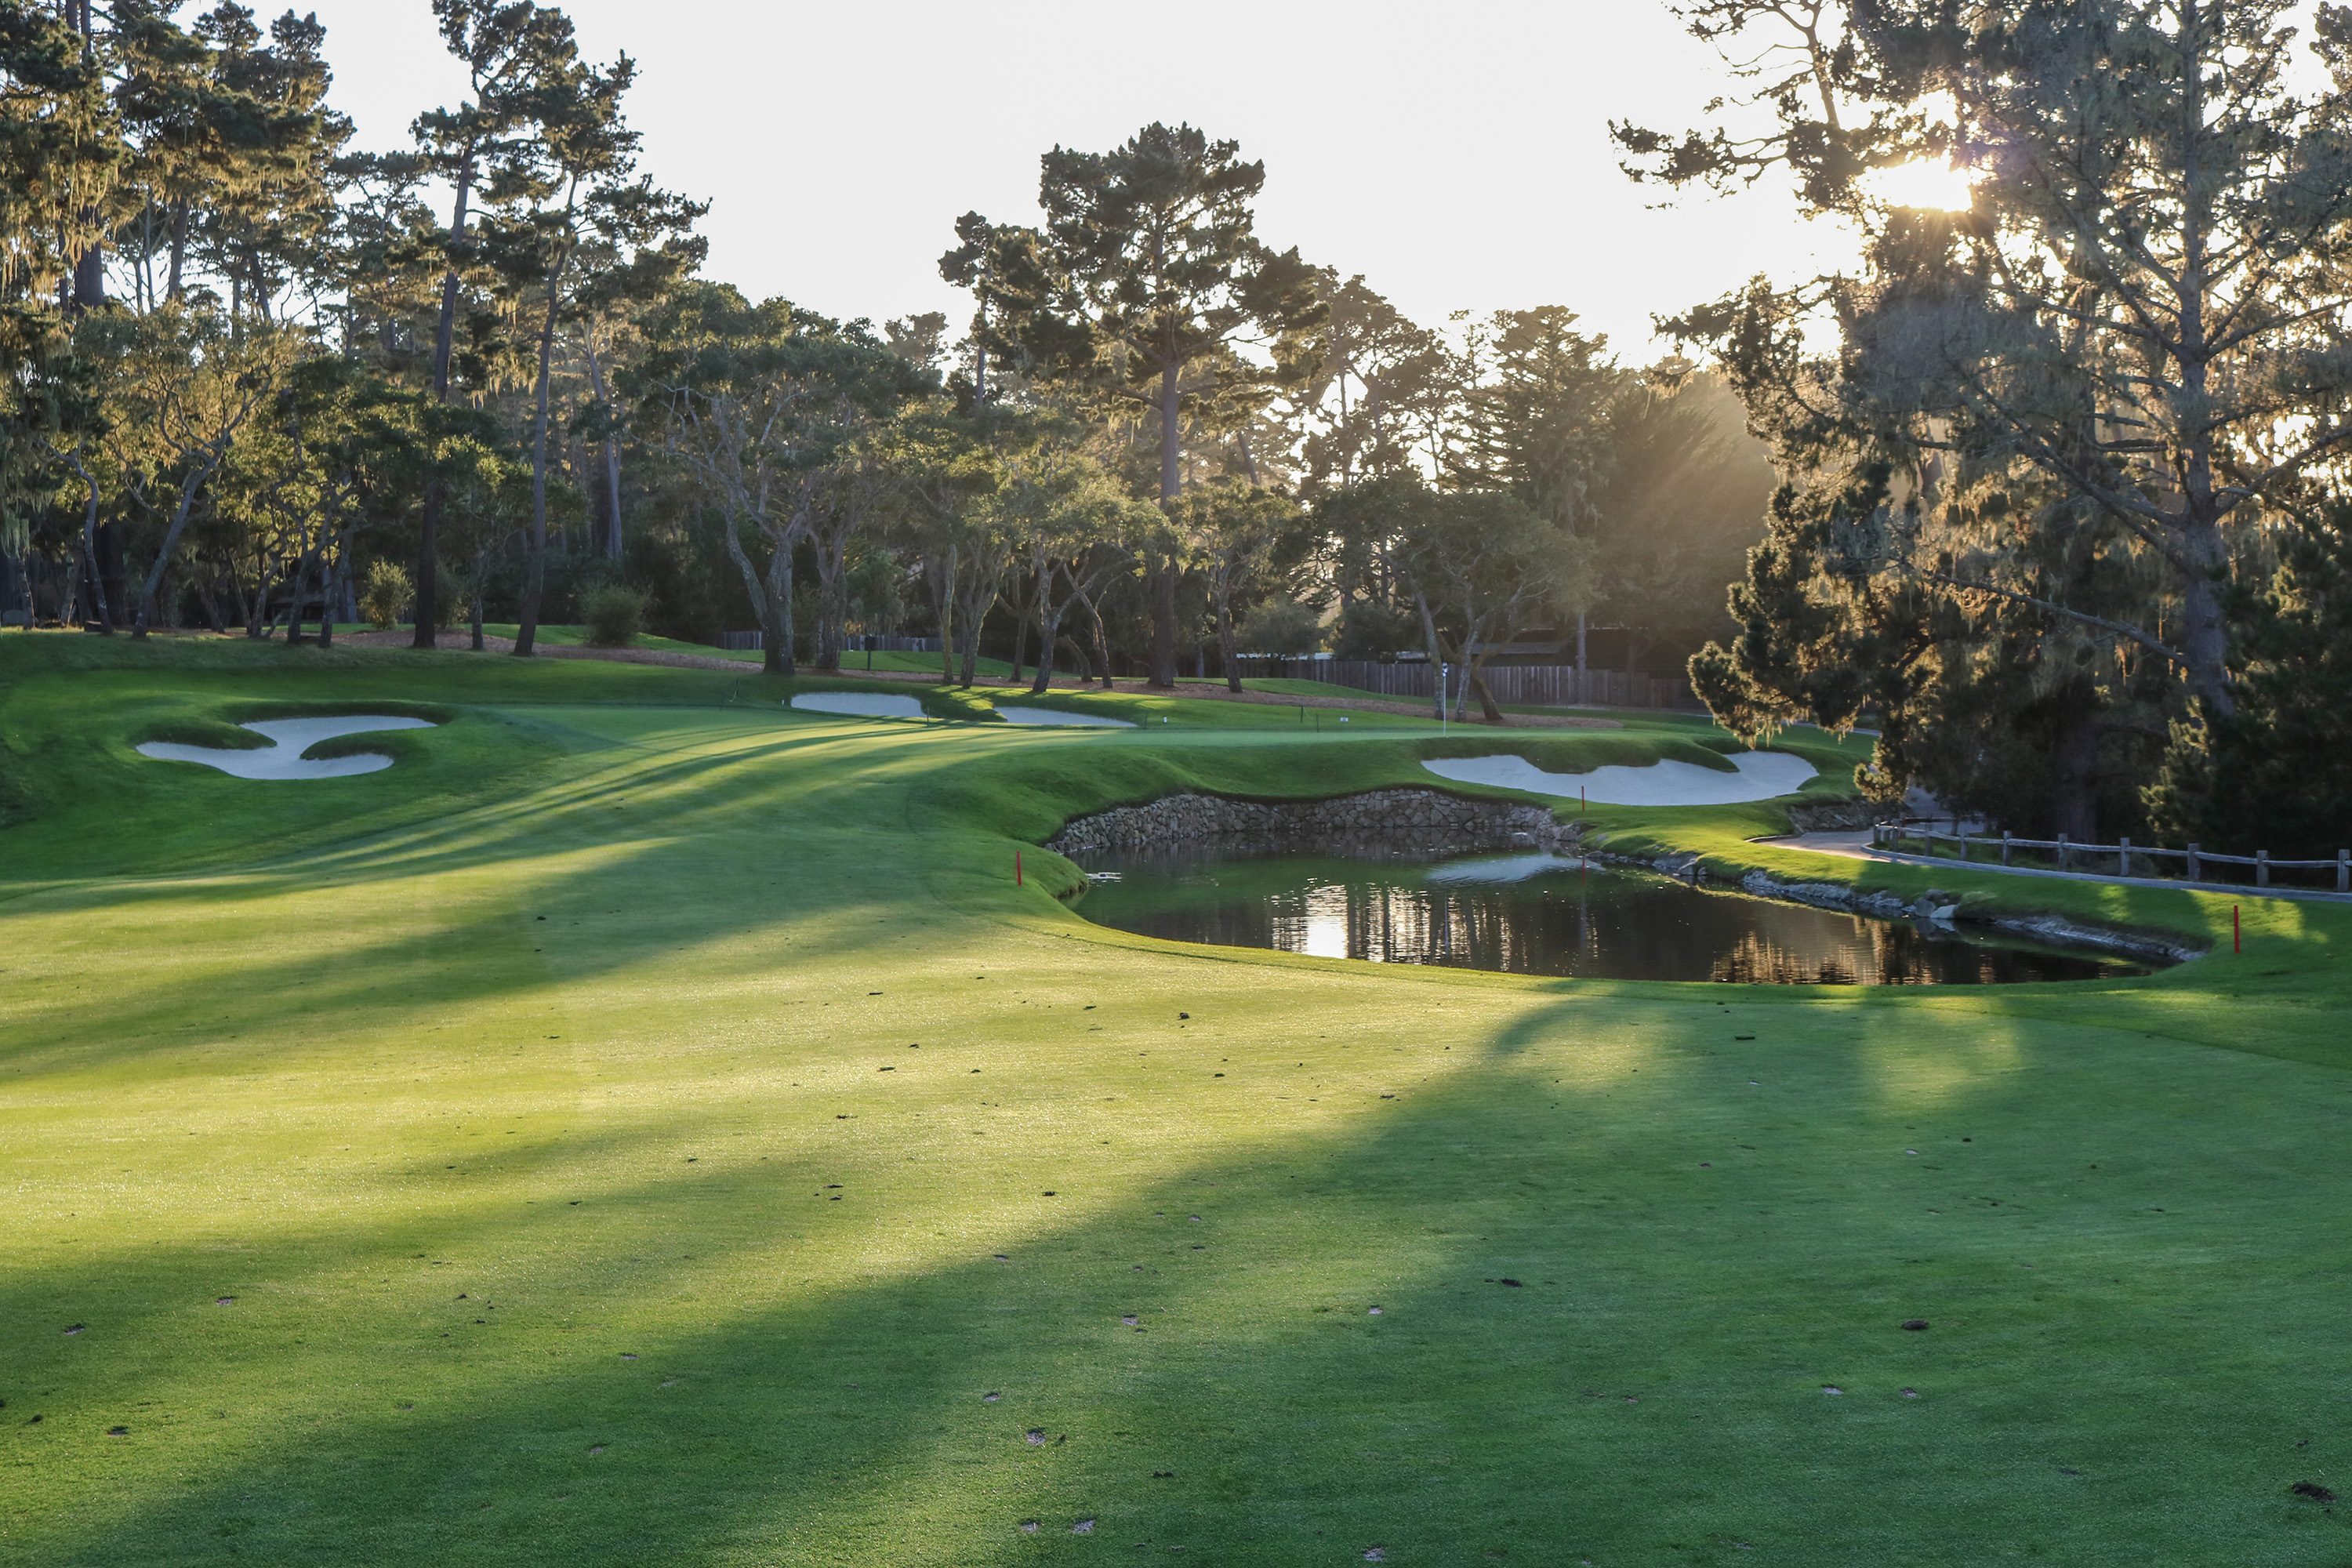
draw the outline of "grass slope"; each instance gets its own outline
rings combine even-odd
[[[770,682],[710,672],[388,652],[157,647],[0,638],[0,768],[16,813],[0,845],[0,1153],[15,1199],[0,1282],[0,1563],[53,1564],[976,1564],[1126,1561],[1171,1552],[1218,1564],[1393,1563],[2344,1563],[2347,1518],[2286,1489],[2352,1475],[2352,1390],[2341,1326],[2352,1098],[2340,910],[2247,901],[2249,950],[2136,982],[1928,992],[1573,984],[1172,946],[1090,927],[1054,900],[1070,868],[1034,847],[1016,889],[1011,853],[1071,812],[1185,786],[1278,797],[1415,779],[1432,739],[1199,727],[1099,733],[796,718]],[[318,784],[236,782],[128,751],[157,727],[400,701],[448,716],[445,728],[382,736],[393,769]],[[1604,813],[1604,831],[1773,865],[1754,808]],[[1544,758],[1681,753],[1693,736],[1670,725],[1540,740]],[[2107,913],[2164,929],[2215,929],[2217,900],[2102,889]],[[1907,878],[1912,871],[1808,861],[1821,876]]]

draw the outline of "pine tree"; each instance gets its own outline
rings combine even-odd
[[[1277,253],[1255,236],[1254,204],[1265,182],[1264,165],[1240,161],[1237,142],[1213,140],[1192,127],[1153,123],[1119,148],[1099,155],[1055,147],[1042,159],[1040,202],[1045,215],[1041,273],[1027,294],[1001,296],[1008,321],[1005,332],[1036,366],[1089,383],[1109,396],[1152,411],[1159,426],[1158,491],[1163,510],[1171,510],[1184,486],[1182,447],[1186,413],[1214,397],[1236,395],[1244,382],[1270,389],[1304,384],[1315,372],[1310,334],[1326,314],[1313,272],[1294,250]],[[1171,541],[1152,546],[1150,683],[1171,689],[1175,679],[1176,564]],[[1264,349],[1266,362],[1246,361],[1221,351],[1245,341]]]

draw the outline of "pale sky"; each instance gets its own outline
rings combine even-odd
[[[1164,6],[991,0],[991,4],[788,6],[742,0],[677,4],[578,0],[567,6],[592,59],[629,52],[641,70],[626,110],[644,138],[643,169],[660,184],[711,202],[708,275],[839,317],[887,318],[938,308],[961,330],[971,307],[935,270],[957,215],[974,207],[997,221],[1034,222],[1038,155],[1053,144],[1107,151],[1152,120],[1188,121],[1266,163],[1260,237],[1366,280],[1422,323],[1440,326],[1452,310],[1566,304],[1631,361],[1654,357],[1649,318],[1730,290],[1757,270],[1800,275],[1817,247],[1843,250],[1835,233],[1795,218],[1777,193],[1646,210],[1659,194],[1622,176],[1605,129],[1612,117],[1679,130],[1725,82],[1713,54],[1681,33],[1658,0],[1460,0],[1434,6],[1218,0]],[[442,47],[427,0],[307,0],[327,27],[336,103],[371,150],[403,145],[415,113],[462,96],[463,75]]]

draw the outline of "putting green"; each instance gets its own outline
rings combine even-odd
[[[1993,897],[2221,940],[2222,953],[2147,980],[1925,993],[1575,984],[1166,945],[1088,926],[1055,900],[1080,879],[1036,845],[1065,816],[1188,787],[1281,798],[1428,782],[1421,760],[1497,749],[1411,721],[1305,733],[1286,711],[1132,697],[1055,699],[1171,723],[1118,731],[796,717],[782,701],[810,683],[587,662],[6,636],[0,664],[0,1152],[12,1195],[0,1322],[0,1563],[54,1564],[971,1564],[1104,1562],[1654,1564],[2343,1563],[2347,1515],[2288,1489],[2352,1479],[2352,1387],[2343,1331],[2352,1100],[2341,909],[2242,900],[2248,952],[2228,956],[2229,900],[1834,861],[1744,844],[1780,817],[1771,805],[1592,812],[1618,844],[1697,848],[1715,865]],[[353,778],[258,784],[141,759],[139,742],[217,742],[234,721],[329,711],[415,713],[439,727],[352,738],[399,763]],[[1703,730],[1683,720],[1517,741],[1538,768],[1699,760]],[[1859,751],[1798,740],[1832,788]],[[937,718],[969,700],[921,688]]]

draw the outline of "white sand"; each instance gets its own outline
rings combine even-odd
[[[1594,804],[1674,806],[1748,803],[1794,794],[1818,772],[1803,759],[1786,752],[1747,752],[1731,758],[1738,772],[1730,774],[1673,760],[1638,767],[1608,764],[1583,773],[1549,773],[1517,754],[1423,762],[1426,770],[1452,780],[1571,799],[1580,795]]]
[[[1437,867],[1426,874],[1425,882],[1437,885],[1494,885],[1514,883],[1551,871],[1575,868],[1580,863],[1578,858],[1541,853],[1481,858]]]
[[[380,752],[315,760],[305,759],[301,753],[318,742],[354,733],[436,727],[431,721],[408,717],[351,715],[331,717],[257,721],[238,726],[269,739],[270,746],[249,750],[231,750],[169,742],[147,742],[135,749],[145,757],[196,763],[243,779],[322,779],[370,773],[392,766],[394,758]]]
[[[789,706],[795,710],[873,718],[920,719],[926,716],[918,699],[891,694],[834,691],[799,694],[791,699]]]
[[[1079,727],[1124,728],[1137,727],[1130,721],[1107,717],[1075,713],[1040,708],[997,703],[993,710],[1009,722],[1019,725],[1070,726]]]

